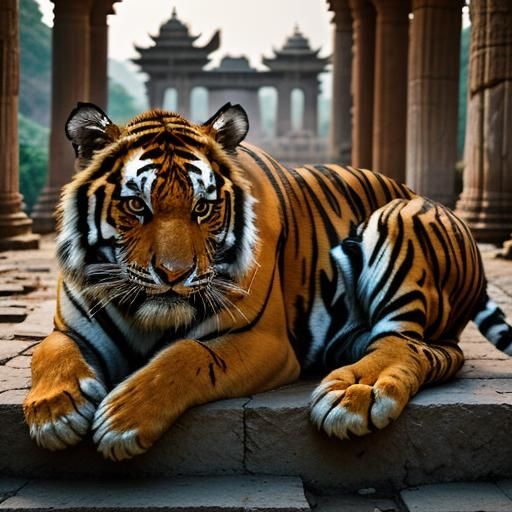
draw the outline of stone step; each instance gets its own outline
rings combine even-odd
[[[157,512],[187,511],[216,512],[243,511],[244,510],[290,512],[310,512],[310,507],[305,497],[301,479],[296,477],[277,477],[241,476],[237,477],[202,477],[173,479],[101,480],[39,480],[25,481],[13,479],[0,480],[0,496],[3,491],[3,502],[0,498],[0,512],[40,512],[54,510],[89,512],[132,511]]]
[[[352,492],[364,487],[374,487],[380,490],[391,490],[409,486],[445,482],[497,478],[512,478],[512,378],[475,378],[460,378],[445,385],[424,390],[412,400],[400,418],[388,428],[365,437],[349,441],[331,439],[316,430],[309,421],[309,399],[316,382],[303,381],[289,387],[243,399],[225,400],[195,408],[187,412],[149,452],[130,461],[115,463],[103,460],[90,440],[64,452],[50,452],[38,448],[30,439],[23,418],[21,402],[27,391],[14,389],[0,394],[0,421],[2,428],[0,439],[0,474],[8,476],[41,477],[101,476],[105,475],[165,477],[180,475],[218,475],[255,474],[300,476],[308,487],[314,490],[336,488],[338,492]],[[22,371],[10,367],[8,371]],[[20,388],[27,385],[20,381]]]
[[[472,482],[440,484],[429,485],[403,490],[400,495],[407,512],[512,512],[512,480],[500,481],[496,484]]]

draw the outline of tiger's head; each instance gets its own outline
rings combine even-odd
[[[57,256],[63,278],[101,306],[110,302],[141,329],[167,329],[193,323],[223,307],[241,290],[238,284],[254,265],[252,254],[257,238],[253,208],[254,200],[249,186],[236,162],[236,148],[248,132],[248,118],[242,107],[227,104],[202,125],[192,123],[175,113],[158,110],[147,112],[133,119],[124,127],[117,127],[96,105],[80,103],[72,112],[66,124],[66,134],[74,147],[79,171],[64,190],[58,214]]]

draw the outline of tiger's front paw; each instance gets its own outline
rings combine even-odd
[[[59,450],[78,443],[89,430],[96,408],[107,392],[103,385],[93,377],[87,377],[66,383],[62,383],[56,387],[35,386],[30,392],[24,402],[23,406],[25,418],[29,428],[31,438],[41,447],[52,450]]]
[[[169,426],[169,422],[164,419],[165,414],[158,399],[159,394],[151,391],[151,386],[147,386],[135,379],[130,379],[117,386],[102,402],[97,409],[93,423],[93,439],[103,456],[115,461],[124,460],[143,453],[156,441]]]
[[[361,436],[385,427],[399,416],[410,398],[410,392],[407,384],[392,376],[374,377],[356,377],[351,368],[345,367],[334,371],[316,388],[312,395],[311,418],[313,422],[319,429],[323,429],[329,436],[335,436],[341,439],[346,439],[356,436]]]

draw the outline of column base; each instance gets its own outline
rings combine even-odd
[[[0,238],[0,251],[23,250],[33,250],[39,248],[40,239],[39,235],[35,234],[25,234],[27,235],[22,235],[4,238]]]
[[[512,220],[509,213],[512,206],[509,195],[496,194],[492,198],[488,194],[483,197],[479,197],[472,191],[465,194],[463,193],[457,205],[455,212],[458,216],[468,223],[475,238],[478,242],[485,243],[501,244],[509,238],[512,227]]]
[[[18,193],[4,193],[0,195],[0,251],[26,249],[38,249],[39,237],[32,233],[32,220],[21,210],[22,200],[22,196]]]
[[[42,192],[34,208],[31,216],[33,223],[33,232],[42,234],[51,233],[56,230],[56,209],[60,199],[60,188],[50,187],[46,187]]]
[[[499,257],[505,259],[512,260],[512,239],[508,239],[510,240],[505,241],[503,245],[502,251],[499,253]]]

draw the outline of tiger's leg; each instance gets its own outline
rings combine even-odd
[[[335,370],[326,377],[313,395],[312,420],[330,434],[345,438],[352,434],[363,435],[375,428],[382,428],[399,415],[407,403],[423,384],[447,380],[463,365],[463,355],[456,343],[458,336],[471,316],[473,308],[482,292],[483,271],[476,247],[466,227],[445,208],[422,198],[410,200],[395,200],[372,214],[368,222],[360,228],[358,234],[345,241],[332,252],[346,286],[346,300],[351,317],[347,323],[358,327],[357,331],[347,330],[329,342],[325,350],[333,368],[346,358],[355,363]]]
[[[410,339],[406,340],[401,336],[390,335],[372,344],[364,357],[356,363],[334,370],[322,382],[313,393],[311,417],[314,423],[329,434],[344,439],[354,435],[360,436],[382,428],[398,417],[408,402],[418,391],[422,385],[446,380],[455,375],[464,362],[463,353],[456,343],[432,345]]]
[[[32,360],[32,387],[24,402],[23,407],[26,421],[29,426],[31,436],[39,446],[52,450],[62,449],[68,446],[78,443],[90,428],[97,405],[106,394],[106,390],[94,371],[86,361],[74,341],[63,333],[54,331],[36,347]]]
[[[108,394],[98,408],[93,425],[95,441],[99,450],[104,456],[114,460],[128,459],[147,450],[174,422],[188,408],[223,398],[240,397],[271,389],[294,381],[299,375],[300,367],[293,351],[285,338],[256,330],[252,330],[234,335],[230,335],[204,343],[189,338],[174,343],[154,357],[150,362],[121,383]]]

